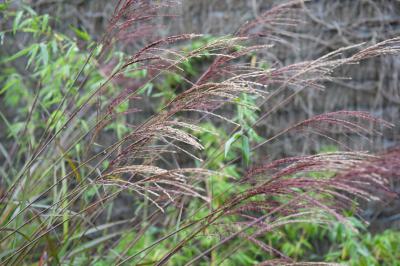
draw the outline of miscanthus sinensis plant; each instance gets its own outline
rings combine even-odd
[[[238,263],[267,265],[296,264],[294,260],[270,244],[266,237],[287,224],[309,222],[325,225],[335,220],[348,225],[344,210],[357,210],[357,202],[395,197],[388,185],[400,172],[399,150],[374,155],[364,152],[346,151],[268,160],[258,153],[259,148],[289,133],[308,134],[326,138],[336,143],[332,131],[367,136],[392,125],[361,111],[336,111],[318,115],[291,125],[274,136],[258,136],[254,129],[261,121],[282,109],[304,90],[324,89],[324,83],[335,79],[332,71],[344,65],[361,63],[368,58],[399,53],[400,38],[392,39],[367,47],[363,44],[342,48],[314,60],[283,66],[274,63],[271,46],[285,44],[285,39],[301,20],[302,1],[294,1],[274,7],[241,27],[232,35],[201,41],[203,37],[197,34],[184,34],[159,37],[160,19],[165,22],[175,15],[167,13],[175,3],[170,1],[118,0],[103,38],[95,42],[82,30],[74,28],[76,35],[89,43],[80,48],[74,40],[52,29],[53,19],[47,15],[38,15],[28,5],[16,10],[10,1],[1,5],[3,16],[1,38],[6,44],[11,36],[29,39],[32,44],[0,60],[3,67],[1,99],[5,106],[18,108],[11,119],[1,114],[8,136],[3,136],[0,201],[0,260],[2,265],[114,264],[119,265],[210,265]],[[155,87],[162,92],[171,77],[178,81],[179,89],[152,114],[140,110],[148,103]],[[216,135],[214,139],[222,138],[212,150],[201,139],[204,134],[213,134],[203,121],[227,129],[226,138]],[[271,67],[248,61],[252,54],[265,59]],[[27,65],[20,73],[11,65],[17,60]],[[189,67],[197,60],[208,65],[195,71]],[[127,215],[118,218],[118,208],[129,208]],[[128,46],[133,52],[118,52],[117,47]],[[229,106],[240,107],[239,120]],[[233,175],[228,169],[233,165],[238,169]],[[235,144],[242,153],[231,153]],[[250,114],[248,119],[243,118],[243,110]],[[201,43],[187,49],[189,43]],[[216,189],[221,181],[225,185]],[[242,251],[244,258],[237,256]]]

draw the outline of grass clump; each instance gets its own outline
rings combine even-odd
[[[2,115],[5,127],[1,151],[5,159],[1,168],[0,221],[0,262],[6,265],[53,264],[136,265],[235,264],[295,264],[306,253],[276,239],[278,235],[289,234],[285,229],[298,230],[293,224],[332,224],[334,220],[356,231],[343,212],[358,201],[370,201],[395,197],[388,184],[399,174],[398,150],[374,155],[363,152],[349,151],[343,143],[336,142],[332,133],[355,134],[366,137],[392,125],[361,111],[335,111],[318,115],[291,125],[275,136],[264,136],[256,130],[259,123],[283,108],[304,90],[324,89],[323,83],[334,80],[333,71],[341,66],[358,63],[372,57],[399,53],[399,38],[392,39],[367,47],[360,45],[342,48],[315,60],[274,68],[274,61],[257,62],[253,58],[268,58],[269,50],[274,43],[283,43],[287,32],[300,22],[301,1],[295,1],[272,8],[253,21],[245,24],[232,35],[218,38],[193,34],[158,37],[157,17],[169,18],[168,9],[174,4],[169,1],[158,2],[125,0],[117,2],[108,27],[101,40],[95,43],[84,30],[74,28],[75,39],[55,31],[52,26],[56,21],[48,15],[39,15],[27,5],[14,6],[7,2],[1,6],[4,19],[2,32],[3,46],[11,46],[14,38],[26,38],[30,44],[9,55],[2,55],[0,79],[3,84],[1,92],[3,105],[16,110]],[[326,137],[346,150],[270,160],[258,153],[260,147],[271,143],[281,136],[292,132]],[[122,52],[118,47],[131,43],[135,52]],[[309,259],[337,260],[334,252],[327,258],[321,257]],[[301,235],[297,243],[307,243]],[[348,258],[347,253],[338,260]]]

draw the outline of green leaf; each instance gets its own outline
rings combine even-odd
[[[17,138],[18,134],[23,130],[25,123],[23,122],[14,122],[13,124],[9,124],[9,132],[7,137],[12,137]]]
[[[49,61],[49,56],[47,48],[47,45],[43,43],[40,43],[40,57],[44,65],[47,65]]]
[[[90,41],[91,39],[89,34],[85,31],[77,28],[73,26],[71,26],[69,27],[73,30],[77,37],[85,41]]]
[[[0,91],[0,95],[7,91],[9,88],[19,83],[19,81],[18,77],[15,76],[17,75],[11,75],[7,80],[7,81],[3,87]]]
[[[30,47],[32,48],[29,52],[30,56],[26,66],[27,69],[32,63],[33,62],[34,62],[36,56],[39,48],[39,45],[38,44],[34,44]]]
[[[245,162],[246,166],[248,166],[250,162],[250,151],[249,138],[245,135],[243,135],[242,138],[242,155]]]
[[[225,158],[226,158],[229,152],[231,145],[238,139],[242,136],[242,132],[240,131],[232,135],[232,136],[225,144],[225,148],[224,152]]]
[[[5,11],[8,7],[8,2],[4,3],[1,3],[0,6],[0,12],[1,12]]]
[[[1,63],[6,63],[14,60],[18,58],[27,54],[32,48],[32,46],[30,46],[26,48],[21,50],[13,55],[9,57],[2,60]]]
[[[71,251],[72,252],[68,255],[71,257],[84,251],[88,249],[92,248],[101,244],[105,242],[110,239],[122,234],[122,232],[117,232],[115,233],[114,233],[97,238],[82,244],[75,249]]]
[[[43,19],[41,27],[41,31],[44,32],[46,31],[48,24],[49,19],[49,15],[47,14],[43,16]]]
[[[37,16],[37,15],[36,11],[32,9],[29,5],[23,5],[22,7],[32,16]]]
[[[0,45],[3,45],[4,43],[4,39],[5,33],[4,32],[0,32]]]
[[[16,123],[11,125],[5,116],[2,112],[0,112],[0,116],[4,122],[6,126],[8,129],[8,137],[12,137],[16,140],[18,140],[17,135],[18,131],[18,125],[21,128],[21,123],[20,121],[19,125]]]
[[[147,94],[145,95],[150,96],[153,90],[153,84],[149,82],[144,85],[138,90],[138,94],[142,95]]]
[[[18,28],[23,15],[23,11],[18,11],[13,23],[13,33],[15,34]]]

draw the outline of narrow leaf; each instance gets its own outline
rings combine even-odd
[[[18,28],[23,15],[23,11],[18,11],[13,23],[13,33],[15,34]]]
[[[249,140],[248,136],[244,135],[242,137],[242,155],[245,162],[246,166],[248,166],[250,162],[250,149]]]
[[[236,140],[242,136],[242,132],[240,131],[241,132],[237,132],[234,134],[232,136],[225,144],[225,149],[224,153],[225,157],[226,158],[229,152],[231,146]]]

